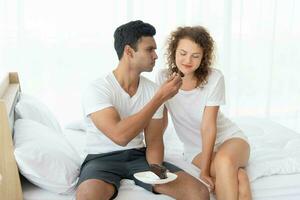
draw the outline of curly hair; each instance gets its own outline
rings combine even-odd
[[[197,79],[197,83],[196,87],[203,87],[207,82],[208,76],[211,71],[211,66],[214,59],[214,41],[208,32],[204,27],[200,26],[195,26],[191,27],[187,26],[185,27],[180,27],[172,33],[171,34],[167,41],[167,50],[166,55],[169,73],[171,74],[174,72],[178,73],[179,71],[178,67],[176,66],[175,57],[179,41],[186,38],[191,40],[197,44],[203,49],[203,56],[200,65],[195,72],[195,75]]]

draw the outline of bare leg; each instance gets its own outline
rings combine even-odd
[[[244,140],[237,138],[233,138],[226,141],[221,145],[219,149],[213,157],[210,172],[211,170],[211,176],[216,178],[215,186],[215,190],[218,200],[225,199],[231,200],[235,200],[239,199],[239,191],[238,170],[246,165],[249,158],[249,154],[250,150],[249,146]],[[201,152],[193,159],[193,164],[200,168],[201,158]],[[242,190],[249,193],[243,195],[252,197],[251,196],[250,186],[248,190]],[[249,187],[249,182],[247,178],[247,183]]]
[[[209,194],[207,188],[198,180],[185,172],[180,172],[176,173],[178,176],[176,180],[165,184],[157,185],[154,186],[154,190],[159,193],[168,195],[178,200],[187,200],[185,199],[194,200],[208,200],[209,198]]]
[[[238,188],[239,194],[239,200],[251,200],[252,198],[251,192],[250,185],[247,173],[246,172],[244,169],[240,168],[238,171],[238,180],[239,190]]]
[[[81,183],[78,187],[76,193],[76,199],[79,200],[109,200],[113,195],[115,191],[115,189],[113,185],[100,180],[94,179],[90,179]]]

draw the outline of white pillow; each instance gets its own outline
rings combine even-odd
[[[15,122],[14,133],[14,137],[15,149],[14,154],[21,174],[34,184],[40,187],[53,192],[65,194],[74,191],[80,170],[81,160],[78,154],[67,141],[63,134],[55,134],[55,131],[43,125],[28,119],[20,119]]]
[[[46,105],[45,105],[37,99],[29,95],[23,94],[22,93],[20,99],[15,108],[16,114],[17,114],[17,118],[25,119],[29,119],[40,123],[48,127],[53,129],[57,132],[61,133],[62,131],[61,127],[59,123],[51,112]]]
[[[87,155],[87,154],[85,151],[86,140],[87,134],[83,131],[76,130],[70,129],[64,129],[63,132],[65,137],[74,148],[79,155],[81,159],[81,162],[83,162]]]
[[[78,121],[74,121],[69,123],[65,126],[66,129],[70,129],[80,131],[86,132],[86,124],[84,120],[76,120]]]

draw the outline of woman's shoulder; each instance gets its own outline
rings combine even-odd
[[[211,68],[211,70],[208,78],[208,82],[216,82],[225,76],[223,74],[221,71],[221,70],[215,68]]]
[[[223,77],[223,74],[221,70],[215,68],[211,68],[211,70],[210,77],[214,77],[218,78]]]
[[[211,70],[207,79],[207,85],[206,83],[205,87],[210,88],[214,88],[217,83],[222,79],[224,79],[223,72],[222,74],[221,70],[215,68],[211,68]]]

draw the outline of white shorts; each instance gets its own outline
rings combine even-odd
[[[226,134],[218,136],[217,136],[214,147],[214,152],[217,152],[220,146],[226,141],[233,138],[238,138],[242,139],[248,143],[249,144],[247,136],[240,130],[230,135],[231,134]],[[201,152],[190,152],[186,153],[186,151],[183,155],[185,160],[190,163],[191,163],[195,156],[196,156]]]

